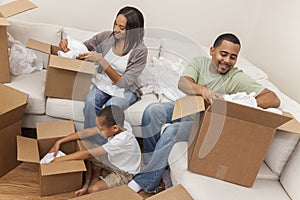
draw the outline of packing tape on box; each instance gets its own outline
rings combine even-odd
[[[219,165],[217,169],[217,171],[215,177],[219,179],[224,180],[228,170],[228,166],[223,165]]]

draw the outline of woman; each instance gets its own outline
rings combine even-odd
[[[144,32],[144,19],[142,13],[137,9],[133,7],[123,7],[118,13],[114,22],[113,32],[109,31],[103,32],[98,34],[86,41],[84,43],[90,52],[87,52],[79,55],[79,59],[83,59],[95,62],[99,64],[98,72],[94,77],[92,81],[95,87],[91,90],[90,90],[85,99],[84,115],[85,117],[84,128],[96,127],[95,126],[96,113],[100,111],[103,106],[112,105],[116,105],[124,110],[137,101],[140,94],[139,89],[138,77],[145,67],[148,52],[143,42]],[[64,52],[68,51],[67,44],[67,40],[61,40],[60,47]]]

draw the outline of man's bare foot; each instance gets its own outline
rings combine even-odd
[[[81,196],[87,194],[87,191],[88,187],[85,187],[81,188],[82,189],[76,191],[75,194],[77,196]]]

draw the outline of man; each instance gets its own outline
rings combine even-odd
[[[236,63],[241,46],[239,39],[233,34],[227,33],[219,36],[214,43],[210,50],[211,59],[206,57],[199,57],[194,59],[191,64],[187,66],[179,81],[178,86],[180,90],[189,95],[202,95],[205,101],[211,104],[217,98],[222,98],[222,94],[233,94],[239,92],[246,92],[248,93],[255,92],[255,96],[258,106],[263,108],[276,107],[280,106],[280,101],[274,92],[268,90],[238,69],[233,67]],[[173,121],[171,120],[174,106],[174,102],[168,103],[158,103],[150,104],[144,111],[142,122],[142,129],[144,141],[144,158],[145,166],[141,172],[136,175],[132,181],[128,184],[134,191],[138,191],[142,189],[146,192],[150,193],[154,193],[158,191],[158,186],[168,163],[168,157],[173,146],[176,142],[183,141],[187,141],[193,122],[192,117],[186,117]],[[161,129],[162,125],[167,123],[172,124],[166,127],[161,135]]]

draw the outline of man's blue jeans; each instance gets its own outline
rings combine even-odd
[[[130,105],[134,104],[138,99],[136,94],[134,92],[127,90],[125,90],[124,94],[125,98],[121,98],[112,96],[100,90],[96,87],[89,91],[89,92],[85,98],[84,117],[85,117],[84,122],[84,128],[88,128],[95,127],[96,125],[96,114],[104,107],[102,106],[114,105],[118,106],[123,110],[127,109]],[[89,139],[96,143],[100,145],[104,144],[107,140],[99,135],[98,137],[98,134],[96,138],[94,136]]]
[[[167,103],[155,103],[151,104],[145,109],[142,120],[142,130],[144,145],[144,160],[145,166],[140,173],[134,176],[134,181],[140,185],[143,189],[145,191],[149,193],[153,193],[157,192],[160,181],[165,169],[168,164],[168,158],[171,150],[173,146],[176,142],[183,141],[187,141],[193,122],[192,117],[186,117],[173,121],[171,120],[174,106],[174,102],[169,102]],[[162,125],[167,123],[172,123],[160,134]]]

